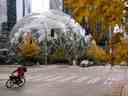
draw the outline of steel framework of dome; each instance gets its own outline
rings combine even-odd
[[[15,50],[17,47],[17,46],[21,45],[21,38],[23,38],[26,36],[28,37],[27,33],[31,33],[31,38],[36,41],[37,45],[39,45],[41,50],[41,54],[40,57],[44,59],[44,60],[46,64],[49,57],[52,58],[56,54],[59,49],[60,51],[61,52],[57,54],[60,54],[64,56],[62,57],[70,60],[81,56],[84,55],[84,50],[86,45],[84,35],[85,32],[79,24],[75,22],[75,20],[70,16],[60,11],[53,10],[49,10],[49,11],[39,14],[34,14],[30,16],[26,16],[15,25],[11,32],[10,38],[12,46]],[[28,47],[23,47],[26,48]],[[57,56],[60,57],[59,55]],[[36,47],[36,44],[35,45]]]

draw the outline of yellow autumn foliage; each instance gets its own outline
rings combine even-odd
[[[87,23],[90,29],[90,32],[93,37],[96,41],[98,43],[102,40],[108,31],[108,30],[111,24],[111,26],[114,26],[116,24],[120,24],[122,23],[122,19],[124,15],[123,13],[124,7],[124,2],[121,0],[64,0],[64,8],[69,11],[70,15],[79,23],[83,26],[85,27],[84,23]],[[97,27],[98,22],[100,25],[99,30],[97,30],[96,25]]]
[[[112,49],[112,53],[110,55],[109,51],[104,50],[106,49],[101,48],[97,45],[95,44],[97,43],[92,42],[91,46],[88,48],[87,53],[87,54],[89,57],[90,58],[97,61],[108,62],[112,63],[113,64],[122,64],[122,62],[127,64],[128,62],[128,39],[124,38],[122,33],[115,33],[117,34],[113,34],[112,41],[111,40],[112,44],[111,49]]]
[[[95,44],[92,44],[87,50],[87,55],[94,60],[102,62],[108,62],[109,61],[109,57],[110,57],[108,53],[107,55],[107,53],[104,49],[100,47]]]
[[[39,54],[41,50],[39,45],[37,41],[35,40],[34,39],[29,32],[28,36],[24,37],[21,42],[20,44],[19,42],[19,45],[17,47],[18,54],[25,57],[30,57],[30,58],[35,56],[39,55]],[[30,36],[29,37],[29,35],[30,35]]]
[[[103,17],[105,21],[105,22],[112,23],[119,23],[123,15],[122,13],[124,6],[123,1],[119,0],[110,0],[112,1],[106,0],[64,0],[64,7],[69,9],[71,13],[76,20],[76,21],[81,22],[80,19],[80,18],[84,16],[88,16],[92,21],[92,18],[97,19],[94,17],[100,16],[100,18]]]
[[[33,57],[39,54],[40,50],[40,48],[38,44],[35,44],[37,43],[33,40],[31,41],[26,41],[22,43],[19,47],[20,49],[19,53],[26,57]]]
[[[128,40],[126,39],[124,39],[119,42],[115,44],[114,45],[113,52],[114,50],[113,59],[115,60],[113,60],[115,64],[120,64],[122,62],[128,62]]]

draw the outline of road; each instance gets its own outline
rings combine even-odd
[[[127,71],[125,67],[122,67],[116,66],[111,69],[110,66],[97,66],[85,68],[78,67],[78,66],[58,65],[47,65],[49,66],[43,65],[45,66],[33,67],[28,67],[28,71],[26,75],[27,82],[26,83],[24,87],[15,89],[7,89],[4,85],[5,82],[8,77],[9,73],[15,69],[17,67],[0,66],[0,96],[111,96],[112,90],[111,85],[113,80],[117,80],[116,81],[120,80],[127,79]]]

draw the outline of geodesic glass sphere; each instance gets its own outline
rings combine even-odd
[[[64,48],[68,48],[68,47],[72,49],[74,47],[79,43],[80,43],[81,38],[84,38],[84,34],[85,32],[79,24],[75,22],[75,20],[70,16],[60,11],[53,10],[49,10],[49,11],[39,14],[35,14],[28,16],[25,17],[18,22],[14,27],[11,32],[10,39],[11,39],[11,43],[15,49],[22,53],[22,55],[31,56],[35,56],[33,55],[38,54],[43,50],[42,46],[47,46],[47,50],[48,54],[52,51],[51,50],[59,47]],[[45,42],[43,41],[47,41],[47,42],[43,43]]]
[[[84,36],[84,31],[81,26],[77,23],[76,23],[74,19],[72,19],[72,17],[60,11],[52,10],[50,10],[41,14],[35,14],[28,16],[25,17],[17,23],[14,27],[11,32],[11,36],[10,36],[12,44],[13,43],[18,43],[17,39],[18,40],[21,37],[27,33],[25,32],[31,32],[34,37],[40,42],[45,38],[47,32],[48,37],[52,32],[50,31],[57,31],[53,33],[57,33],[58,30],[60,33],[71,32],[76,32],[76,34],[83,36]]]

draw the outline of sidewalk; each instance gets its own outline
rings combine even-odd
[[[10,68],[14,67],[18,67],[20,65],[0,65],[0,69],[2,67],[10,67]]]
[[[45,65],[35,65],[29,66],[29,65],[25,67],[32,68],[40,68],[48,66],[58,66],[53,64],[53,65],[48,64],[48,65],[43,64]],[[9,68],[7,67],[12,68],[16,68],[22,65],[0,65],[0,68],[5,68],[3,67]],[[60,63],[60,65],[61,65],[61,64]]]

